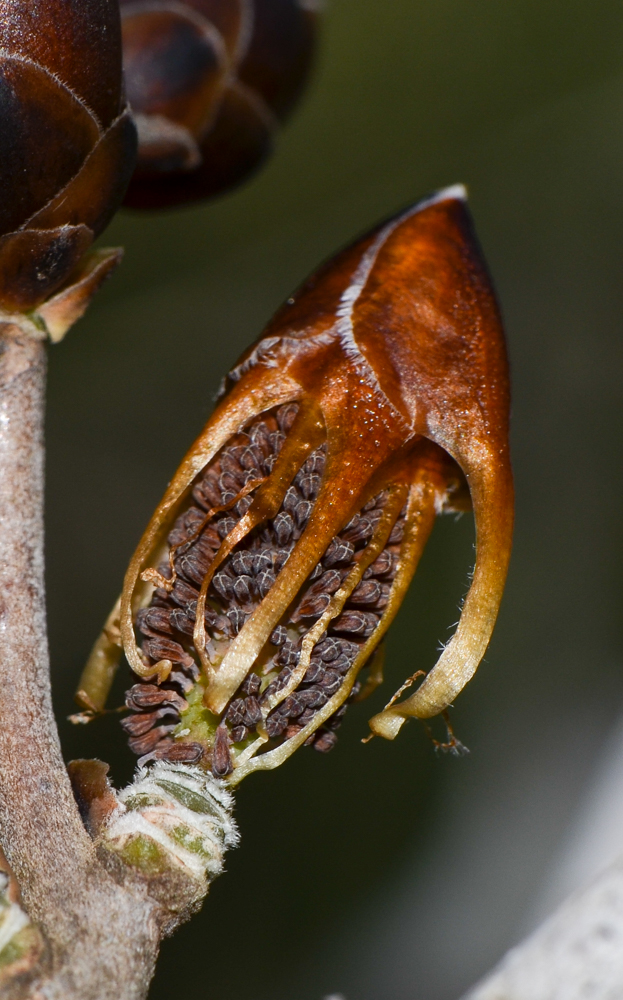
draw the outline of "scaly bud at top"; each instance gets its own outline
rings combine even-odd
[[[72,275],[94,238],[104,229],[122,199],[134,164],[136,133],[123,99],[119,10],[114,0],[0,0],[0,122],[3,136],[0,159],[0,310],[6,314],[29,312],[59,290]],[[101,271],[111,264],[97,261]],[[89,282],[93,284],[97,278],[90,273]],[[56,323],[60,322],[57,302]],[[79,280],[85,279],[84,266]]]
[[[126,697],[133,714],[122,723],[141,759],[208,765],[215,776],[235,783],[251,771],[275,767],[303,743],[328,751],[348,701],[366,694],[383,678],[375,650],[397,611],[438,513],[473,507],[477,534],[477,564],[457,629],[434,668],[409,698],[396,697],[370,723],[373,733],[392,740],[409,717],[428,718],[444,711],[474,674],[489,641],[501,599],[511,547],[513,493],[508,448],[509,374],[497,305],[472,230],[462,186],[448,189],[404,212],[337,255],[293,295],[229,375],[221,402],[178,470],[143,537],[128,569],[120,604],[84,673],[79,702],[94,711],[102,707],[114,664],[115,641],[121,643],[137,681]],[[358,676],[367,665],[369,677],[361,691]]]
[[[298,0],[121,0],[124,63],[129,99],[139,132],[138,164],[125,203],[138,208],[162,207],[213,196],[245,180],[271,152],[275,132],[296,104],[307,78],[315,41],[316,12]]]

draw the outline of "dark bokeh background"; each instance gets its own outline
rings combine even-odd
[[[106,235],[106,242],[126,245],[126,261],[78,327],[50,355],[48,491],[48,585],[56,702],[61,719],[71,710],[71,694],[86,654],[118,591],[128,557],[178,461],[203,424],[221,375],[305,274],[360,230],[431,189],[464,180],[506,317],[514,384],[514,456],[519,497],[514,562],[503,609],[486,662],[453,711],[454,727],[473,752],[462,760],[436,758],[424,732],[413,722],[395,743],[360,744],[368,718],[407,674],[433,663],[438,642],[447,639],[473,558],[471,519],[440,521],[388,645],[388,683],[373,703],[351,710],[335,751],[326,757],[303,750],[278,772],[253,776],[239,792],[238,814],[243,840],[200,915],[165,944],[152,996],[241,1000],[315,1000],[336,991],[353,1000],[450,1000],[482,973],[518,936],[623,699],[621,636],[623,357],[623,11],[619,0],[414,0],[331,0],[314,85],[267,169],[246,188],[212,205],[155,217],[121,214]],[[133,764],[113,718],[83,728],[61,727],[67,757],[98,755],[112,761],[115,780],[126,780]]]

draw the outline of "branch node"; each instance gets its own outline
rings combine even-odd
[[[68,765],[73,787],[86,826],[95,841],[100,859],[116,880],[141,882],[161,909],[163,933],[170,933],[200,907],[212,880],[223,871],[225,850],[238,844],[238,831],[232,816],[233,798],[222,782],[196,766],[161,762],[138,770],[133,782],[119,793],[115,793],[107,779],[108,766],[100,761],[76,761]]]

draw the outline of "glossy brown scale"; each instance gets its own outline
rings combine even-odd
[[[39,325],[58,340],[69,326],[68,311],[75,320],[86,307],[86,299],[114,266],[121,254],[101,251],[84,257],[96,237],[102,232],[121,202],[134,166],[137,136],[122,91],[120,14],[116,0],[82,0],[81,4],[57,0],[0,0],[0,110],[2,133],[0,161],[0,313],[38,312]]]
[[[276,132],[298,100],[307,78],[315,41],[317,15],[297,0],[144,0],[121,0],[124,66],[128,97],[139,132],[139,151],[137,167],[125,203],[138,208],[162,207],[213,196],[241,182],[253,173],[271,152]]]

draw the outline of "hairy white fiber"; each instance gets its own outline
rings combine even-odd
[[[3,951],[24,928],[28,926],[30,922],[27,915],[18,904],[10,901],[6,893],[9,880],[5,872],[0,872],[0,958]]]
[[[120,852],[135,838],[151,841],[165,852],[172,868],[181,868],[194,879],[213,878],[222,871],[225,850],[238,844],[239,836],[233,817],[233,798],[221,781],[196,766],[158,762],[148,767],[139,769],[133,782],[118,794],[119,809],[113,813],[102,838],[107,848]]]

